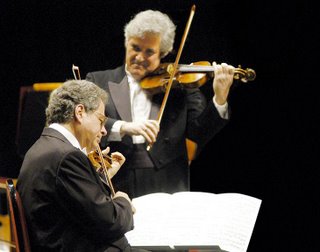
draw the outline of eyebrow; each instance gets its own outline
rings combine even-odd
[[[104,118],[102,119],[105,123],[107,121],[108,117],[101,113],[96,111],[95,113],[99,114],[97,115]],[[101,119],[100,117],[99,119]]]

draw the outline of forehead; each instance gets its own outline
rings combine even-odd
[[[142,36],[144,37],[131,37],[128,41],[129,44],[133,45],[137,45],[144,48],[155,48],[160,47],[160,43],[161,39],[159,34],[150,33],[146,33]]]

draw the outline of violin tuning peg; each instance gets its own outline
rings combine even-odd
[[[243,83],[247,83],[249,81],[245,78],[241,78],[241,80]]]

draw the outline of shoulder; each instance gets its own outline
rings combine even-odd
[[[116,68],[99,71],[88,72],[86,76],[86,79],[95,83],[100,86],[104,83],[111,81],[119,83],[123,78],[125,75],[125,69],[124,65],[123,65]]]

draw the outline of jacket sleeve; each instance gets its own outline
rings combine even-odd
[[[188,138],[196,142],[198,147],[197,148],[198,152],[227,124],[229,120],[221,118],[212,100],[207,101],[206,99],[199,89],[193,89],[187,90],[187,108],[188,114],[187,131],[186,133]]]
[[[80,151],[76,150],[66,154],[60,164],[58,171],[56,184],[59,195],[61,198],[61,205],[74,221],[83,226],[88,233],[98,233],[100,238],[111,239],[117,239],[133,228],[133,216],[130,203],[125,199],[120,197],[112,200],[108,191],[103,185],[95,170],[92,168],[89,159]]]

